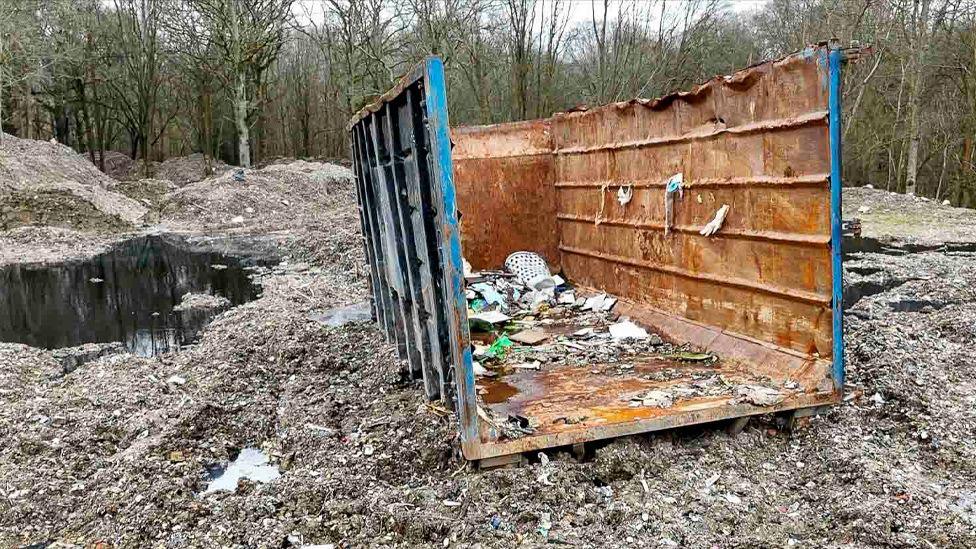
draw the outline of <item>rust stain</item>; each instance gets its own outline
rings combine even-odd
[[[455,145],[453,164],[458,206],[463,215],[462,244],[466,258],[475,269],[499,268],[510,253],[524,250],[533,251],[544,256],[553,270],[558,272],[560,264],[554,183],[554,162],[551,149],[549,121],[536,121],[454,129],[452,133]]]

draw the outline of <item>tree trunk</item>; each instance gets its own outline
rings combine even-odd
[[[247,113],[248,109],[246,87],[246,70],[243,60],[240,13],[238,0],[231,0],[229,4],[230,11],[231,38],[234,50],[233,69],[235,73],[235,81],[233,91],[233,104],[235,125],[238,134],[239,156],[239,165],[246,168],[251,168],[249,129],[247,122]]]
[[[909,116],[909,147],[906,171],[906,180],[905,193],[911,195],[915,194],[917,180],[919,147],[920,143],[920,112],[922,97],[922,75],[924,68],[927,30],[930,0],[920,0],[921,4],[919,10],[919,0],[916,0],[916,6],[914,11],[915,39],[912,48],[912,73],[910,77]]]
[[[234,107],[236,128],[238,133],[239,147],[239,165],[246,168],[251,168],[249,136],[249,131],[247,123],[247,101],[245,77],[243,70],[238,70],[237,79],[234,90]]]

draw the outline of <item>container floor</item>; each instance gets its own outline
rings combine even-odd
[[[674,340],[675,333],[686,336],[683,340],[715,353],[721,358],[716,362],[704,363],[659,356],[631,356],[614,363],[596,363],[583,366],[565,365],[547,366],[539,370],[515,369],[494,377],[480,377],[477,381],[481,413],[481,440],[473,452],[483,458],[740,417],[829,404],[838,400],[830,376],[831,362],[818,358],[787,353],[753,341],[742,339],[644,308],[622,302],[621,309],[643,325]],[[765,403],[752,391],[773,388],[780,393]],[[670,402],[656,403],[661,396],[670,397]]]

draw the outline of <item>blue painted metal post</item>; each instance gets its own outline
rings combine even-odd
[[[841,109],[841,66],[843,58],[843,51],[831,48],[828,53],[830,163],[831,229],[832,279],[833,355],[833,373],[835,389],[842,392],[845,379],[843,317],[842,216],[842,176]]]
[[[463,443],[475,443],[478,437],[478,422],[476,392],[468,325],[460,234],[456,211],[456,198],[453,180],[451,150],[446,91],[443,62],[437,56],[426,59],[425,76],[425,98],[430,128],[434,175],[439,185],[444,218],[442,247],[448,262],[444,269],[445,294],[452,304],[445,304],[455,312],[447,318],[450,329],[452,353],[458,392],[457,396]]]

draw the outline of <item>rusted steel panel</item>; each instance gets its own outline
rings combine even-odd
[[[555,116],[551,125],[556,159],[556,186],[563,269],[569,279],[708,324],[805,353],[830,353],[832,285],[829,179],[830,169],[826,68],[811,51],[709,81],[693,91],[650,102],[635,101]],[[677,172],[686,180],[683,197],[675,199],[674,232],[664,235],[664,181]],[[731,206],[722,230],[706,238],[697,233],[723,204]],[[633,199],[624,206],[616,202],[617,189],[633,184]]]
[[[462,242],[466,258],[475,269],[499,268],[508,255],[516,251],[527,250],[540,253],[555,271],[559,269],[559,256],[552,152],[548,120],[534,121],[457,129],[452,130],[454,175],[457,183],[459,207],[462,213]]]
[[[724,239],[702,236],[696,231],[679,232],[665,236],[661,228],[650,226],[612,225],[587,222],[567,222],[561,228],[563,247],[602,253],[661,266],[662,270],[694,277],[698,272],[709,279],[728,279],[738,286],[779,288],[777,295],[811,294],[810,299],[830,302],[830,262],[823,252],[825,244],[813,246],[805,242],[789,242],[784,240],[728,238]]]
[[[556,119],[573,120],[572,124],[554,125],[557,148],[590,147],[594,145],[707,132],[718,126],[735,127],[762,121],[786,119],[802,114],[827,111],[828,92],[826,66],[818,66],[818,48],[809,48],[777,61],[763,63],[727,76],[719,76],[691,90],[652,100],[640,99],[612,104],[584,111],[557,115]]]
[[[564,253],[564,271],[578,274],[574,279],[580,284],[630,298],[683,317],[746,335],[784,347],[811,354],[829,355],[831,344],[831,311],[828,305],[703,280],[659,271],[621,261],[610,261],[576,253]]]

